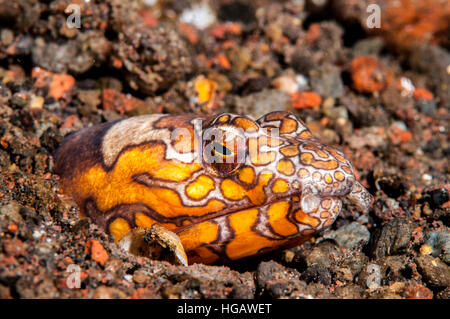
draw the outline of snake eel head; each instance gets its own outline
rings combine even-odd
[[[215,117],[204,124],[203,131],[208,133],[203,135],[203,162],[206,169],[212,174],[225,179],[236,173],[243,174],[245,169],[251,169],[255,175],[267,173],[272,175],[272,193],[278,194],[282,197],[295,194],[300,196],[301,209],[308,214],[317,210],[325,198],[337,201],[346,196],[359,210],[364,211],[368,210],[373,200],[372,196],[356,179],[353,166],[346,156],[340,151],[324,144],[315,139],[303,121],[290,112],[279,111],[266,114],[255,122],[247,117],[226,113]],[[268,195],[268,202],[273,201],[273,196]]]

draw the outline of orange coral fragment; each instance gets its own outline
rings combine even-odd
[[[37,67],[32,70],[32,77],[36,79],[35,86],[38,87],[42,87],[49,86],[49,91],[48,95],[53,98],[57,100],[64,96],[64,95],[70,91],[75,83],[75,79],[71,75],[54,73],[50,72],[38,67]]]
[[[201,104],[211,101],[215,96],[216,92],[216,88],[217,86],[216,82],[209,80],[202,76],[201,76],[196,79],[196,80],[194,84],[195,89],[197,93],[198,103]]]
[[[102,95],[102,104],[104,110],[114,110],[122,114],[130,111],[144,104],[145,102],[130,95],[126,95],[117,91],[113,89],[108,88],[103,90]]]
[[[227,23],[219,25],[214,27],[209,30],[209,34],[214,37],[218,39],[224,39],[227,33],[231,34],[238,35],[242,32],[242,28],[240,24],[235,22],[233,23]]]
[[[392,75],[390,70],[382,66],[377,58],[370,56],[361,56],[353,59],[351,63],[350,69],[351,75],[353,82],[354,88],[359,92],[371,93],[376,92],[382,91],[387,85],[391,79]]]
[[[291,99],[293,107],[297,109],[312,108],[319,107],[322,102],[322,98],[317,93],[310,91],[305,91],[301,92],[297,92],[291,95]]]
[[[401,50],[410,50],[416,45],[424,42],[439,43],[445,41],[450,25],[450,8],[448,1],[436,0],[419,1],[411,0],[400,0],[396,1],[388,0],[378,0],[377,3],[381,8],[382,28],[378,28],[368,29],[369,32],[380,34],[387,40],[388,44],[393,46]],[[362,25],[367,28],[367,24]]]
[[[144,9],[142,10],[138,10],[138,13],[142,19],[144,25],[148,27],[156,27],[158,24],[158,19],[154,16],[150,10]]]
[[[414,98],[417,99],[432,100],[433,98],[433,94],[429,91],[426,89],[422,88],[418,88],[414,90],[413,95]]]
[[[90,250],[92,259],[102,265],[102,266],[107,262],[108,258],[108,253],[99,241],[94,239],[89,241],[86,245],[87,250]]]
[[[219,65],[226,69],[228,69],[232,66],[231,65],[228,59],[225,55],[221,54],[218,54],[216,58]]]
[[[53,97],[56,99],[60,99],[65,93],[70,91],[75,83],[75,79],[71,76],[66,74],[55,74],[54,79],[50,85],[49,96]]]
[[[198,43],[199,39],[196,29],[191,24],[187,23],[180,23],[178,26],[179,28],[184,34],[189,41],[190,43],[194,44]]]
[[[410,132],[406,130],[402,130],[396,127],[395,126],[392,130],[392,134],[390,137],[392,144],[406,143],[413,139],[413,134]]]

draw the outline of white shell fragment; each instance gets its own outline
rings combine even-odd
[[[183,247],[179,238],[176,234],[157,224],[155,224],[148,228],[134,228],[129,231],[119,240],[118,244],[122,249],[131,254],[145,257],[156,260],[164,260],[174,264],[188,266],[188,260]]]

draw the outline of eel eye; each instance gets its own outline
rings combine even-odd
[[[214,141],[210,143],[212,144],[212,150],[214,153],[218,153],[220,155],[225,156],[229,156],[233,154],[233,152],[225,146],[222,144],[218,143]]]
[[[214,127],[206,131],[203,136],[203,151],[202,158],[204,166],[213,174],[224,177],[234,173],[245,163],[246,149],[244,135],[229,127],[221,128]]]

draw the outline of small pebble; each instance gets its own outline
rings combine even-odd
[[[41,96],[33,96],[30,103],[30,109],[35,109],[33,110],[42,109],[44,102],[44,98]]]
[[[90,240],[87,244],[87,248],[90,248],[91,254],[91,258],[103,266],[107,261],[108,259],[108,254],[107,252],[101,243],[97,240],[92,239],[94,240]]]
[[[0,206],[0,218],[4,218],[2,217],[5,216],[9,218],[13,221],[17,223],[23,221],[23,219],[19,212],[21,207],[17,202],[10,202],[12,203],[2,206]]]
[[[419,257],[415,259],[418,269],[419,273],[421,273],[425,282],[437,288],[442,288],[450,286],[450,267],[443,262],[438,258],[434,258],[429,255],[425,255]]]
[[[423,249],[434,257],[436,257],[443,253],[443,261],[450,265],[450,231],[446,230],[437,230],[431,231],[426,233],[424,237],[425,239],[425,244],[421,248],[421,254],[422,252],[422,248],[427,246],[428,247]]]
[[[279,110],[286,110],[290,103],[290,98],[288,94],[273,89],[271,90],[266,89],[260,92],[252,94],[242,98],[240,97],[236,99],[236,112],[242,114],[246,114],[250,116],[255,119],[257,119],[267,113],[272,111]]]
[[[3,29],[1,32],[0,36],[0,40],[3,46],[9,46],[14,40],[14,34],[11,30],[7,29]]]
[[[410,239],[413,231],[411,223],[407,220],[400,218],[396,218],[391,220],[378,229],[376,231],[371,238],[370,253],[373,258],[379,259],[384,257],[402,253],[407,250],[410,243]]]
[[[280,91],[291,95],[298,91],[298,85],[296,81],[295,77],[296,76],[287,74],[276,78],[272,83],[273,86]]]
[[[421,246],[420,251],[421,255],[427,255],[432,253],[433,249],[430,245],[426,244],[425,244]]]
[[[325,234],[323,238],[331,239],[335,240],[339,245],[340,247],[350,249],[354,249],[359,244],[363,245],[367,244],[370,238],[370,233],[366,227],[357,222],[354,222],[341,227],[335,231],[330,231]]]
[[[127,297],[125,293],[119,289],[114,287],[100,286],[94,291],[92,298],[97,299],[122,299]]]

